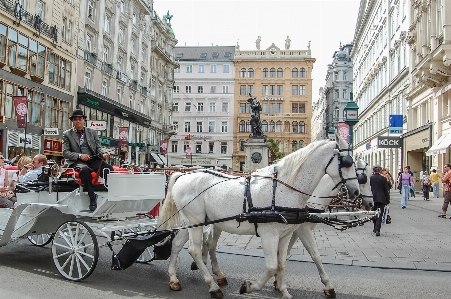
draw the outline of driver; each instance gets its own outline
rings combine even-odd
[[[20,171],[18,177],[19,182],[22,183],[29,182],[27,181],[37,180],[39,176],[42,172],[45,165],[47,165],[47,159],[45,155],[41,154],[38,154],[34,157],[32,162],[23,166],[23,167]]]

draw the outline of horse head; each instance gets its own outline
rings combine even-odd
[[[360,193],[359,197],[361,198],[363,206],[366,210],[370,210],[373,206],[372,194],[371,190],[369,176],[370,178],[372,166],[371,168],[367,162],[360,158],[355,163],[356,168],[355,169],[357,177],[358,182],[360,186]]]

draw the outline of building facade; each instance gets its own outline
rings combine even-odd
[[[257,50],[237,50],[233,61],[235,70],[235,95],[233,151],[233,170],[242,170],[245,163],[245,151],[244,144],[251,134],[251,112],[248,100],[250,94],[256,97],[262,107],[260,117],[263,133],[277,144],[281,153],[288,154],[311,142],[312,90],[312,79],[311,75],[315,59],[311,57],[311,50],[299,50],[279,49],[274,43],[267,48],[260,50],[259,40]],[[289,48],[289,44],[284,47]]]
[[[354,154],[362,157],[372,165],[380,165],[388,168],[392,174],[397,173],[403,163],[400,145],[392,145],[387,148],[380,140],[385,140],[389,137],[400,138],[401,130],[390,133],[389,124],[389,115],[402,115],[402,125],[404,132],[407,126],[406,111],[406,98],[410,84],[409,75],[409,53],[406,41],[407,32],[410,24],[409,5],[408,1],[392,1],[388,0],[368,1],[361,0],[351,54],[351,58],[353,62],[353,79],[354,101],[359,105],[359,121],[354,127]],[[420,171],[413,167],[412,171]]]
[[[74,106],[74,97],[77,91],[76,76],[76,52],[79,12],[79,0],[38,1],[26,0],[6,0],[0,2],[0,150],[10,159],[23,153],[29,156],[33,156],[38,153],[44,153],[50,158],[57,160],[61,159],[62,139],[62,131],[70,127],[69,116]],[[26,102],[26,128],[18,128],[14,102],[16,96],[23,97]]]
[[[234,110],[234,82],[235,72],[232,61],[235,54],[235,46],[211,46],[207,47],[175,47],[175,54],[180,66],[175,73],[175,82],[173,100],[173,124],[178,134],[170,139],[168,145],[168,164],[173,165],[182,165],[186,166],[195,165],[207,167],[219,166],[232,167],[233,134],[234,122],[233,116]]]

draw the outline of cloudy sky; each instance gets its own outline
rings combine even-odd
[[[353,39],[357,18],[360,0],[226,0],[154,0],[154,9],[161,18],[169,11],[173,17],[171,23],[178,42],[178,46],[203,46],[220,45],[225,46],[234,45],[238,42],[241,50],[249,50],[256,49],[255,44],[257,37],[261,35],[261,49],[265,49],[273,43],[284,50],[285,40],[289,35],[291,41],[290,49],[301,50],[307,49],[307,45],[311,40],[312,57],[316,58],[313,73],[313,102],[317,101],[319,88],[324,86],[327,64],[331,63],[333,54],[338,48],[341,43],[351,43]]]

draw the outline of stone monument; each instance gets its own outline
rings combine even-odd
[[[262,111],[261,105],[259,101],[254,97],[249,94],[249,99],[247,100],[252,110],[250,123],[252,130],[248,140],[244,143],[246,155],[245,166],[244,164],[243,170],[248,172],[252,172],[257,169],[265,167],[269,165],[269,149],[270,145],[267,141],[267,139],[262,130],[260,116],[260,111]]]

